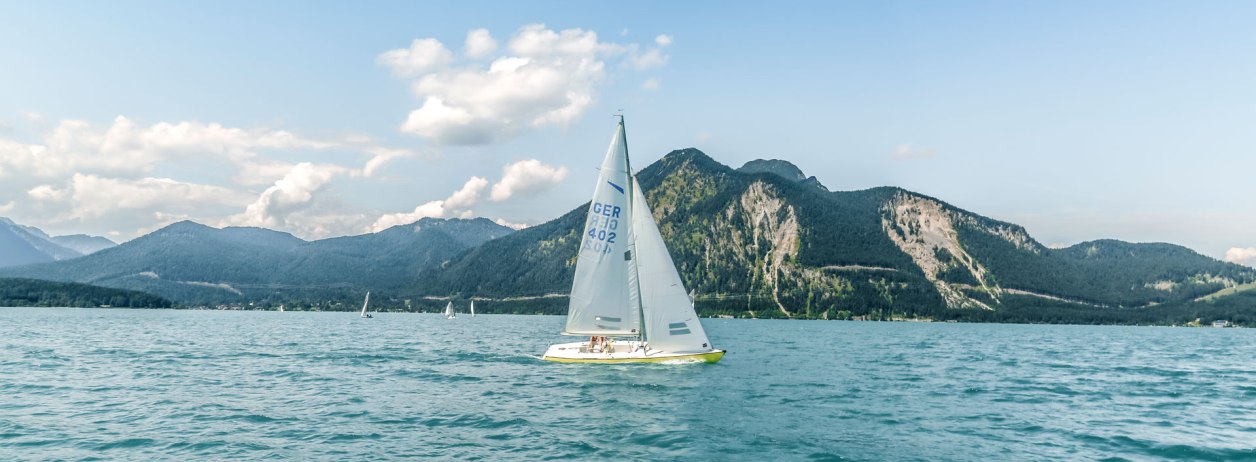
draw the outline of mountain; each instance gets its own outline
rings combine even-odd
[[[0,216],[0,268],[12,266],[72,259],[115,245],[112,241],[102,237],[84,235],[50,236],[38,228],[18,224],[7,218]]]
[[[187,304],[262,302],[318,302],[360,299],[360,293],[371,289],[385,294],[409,290],[419,270],[439,264],[461,251],[512,231],[486,219],[424,219],[414,224],[397,226],[375,233],[308,242],[286,233],[259,228],[214,228],[188,221],[176,223],[131,241],[77,259],[0,270],[0,275],[82,283],[149,292]]]
[[[829,192],[786,161],[759,160],[734,171],[695,149],[675,150],[637,175],[685,284],[698,292],[698,307],[707,314],[826,318],[924,316],[939,319],[1001,319],[996,316],[1029,316],[1066,309],[1091,312],[1150,308],[1168,304],[1184,304],[1204,295],[1256,281],[1256,270],[1205,257],[1185,248],[1168,244],[1136,244],[1107,240],[1083,243],[1064,249],[1050,249],[1035,241],[1022,227],[971,213],[930,197],[893,187]],[[468,249],[441,266],[420,273],[418,287],[421,294],[506,297],[558,295],[569,291],[587,203],[557,219]]]
[[[83,255],[87,255],[108,248],[116,246],[116,243],[104,237],[80,234],[51,237],[51,241],[57,244],[75,251]]]
[[[52,238],[37,228],[20,225],[7,218],[0,217],[0,267],[5,267],[44,262],[64,260],[79,257],[81,253],[52,241]]]
[[[637,174],[685,286],[696,290],[698,311],[707,315],[842,319],[924,318],[1011,322],[1131,323],[1180,323],[1208,316],[1256,323],[1256,270],[1216,260],[1172,244],[1096,240],[1061,249],[1044,247],[1019,226],[975,214],[928,196],[893,187],[832,192],[787,161],[759,159],[733,170],[693,148],[673,151]],[[382,305],[405,303],[409,309],[444,306],[432,297],[479,297],[482,312],[564,313],[588,204],[584,204],[549,222],[515,232],[487,220],[428,219],[376,233],[306,242],[289,234],[258,228],[212,228],[190,222],[176,223],[141,238],[76,259],[0,269],[0,275],[77,282],[152,292],[184,304],[251,303],[316,306],[320,309],[350,309],[367,289],[376,292]]]

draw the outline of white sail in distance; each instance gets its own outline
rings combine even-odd
[[[366,311],[369,304],[369,300],[370,292],[368,291],[365,298],[363,306],[361,310],[360,316],[365,318],[366,314]]]

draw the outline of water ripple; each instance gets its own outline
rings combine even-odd
[[[562,318],[546,316],[487,316],[450,321],[434,315],[382,314],[368,321],[346,313],[258,313],[148,310],[0,309],[0,460],[224,459],[331,460],[391,459],[542,460],[634,459],[657,460],[1255,460],[1256,408],[1256,336],[1249,330],[887,323],[703,320],[715,343],[732,351],[719,365],[597,366],[544,363],[536,357],[561,328]],[[826,341],[825,354],[807,346]]]

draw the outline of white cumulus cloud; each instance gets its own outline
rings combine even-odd
[[[247,200],[245,196],[228,188],[212,185],[182,182],[167,178],[154,178],[128,179],[104,177],[92,174],[75,173],[65,188],[58,189],[48,185],[42,185],[32,189],[27,194],[34,199],[46,201],[68,200],[72,209],[68,218],[80,220],[96,218],[122,210],[150,210],[155,208],[178,211],[193,211],[203,207],[215,205],[235,205]]]
[[[99,173],[134,176],[154,170],[160,162],[196,158],[222,159],[234,165],[245,165],[264,151],[318,150],[339,147],[338,143],[305,139],[287,131],[258,129],[252,130],[228,127],[215,123],[206,124],[187,121],[175,123],[163,122],[143,126],[124,116],[117,116],[107,128],[99,128],[82,120],[63,120],[43,136],[43,144],[27,144],[0,138],[0,170],[9,175],[18,173],[47,178],[77,173]]]
[[[311,139],[283,130],[232,127],[194,121],[142,123],[122,115],[105,124],[70,119],[38,124],[38,132],[0,136],[0,199],[21,197],[16,208],[24,221],[85,232],[123,236],[152,229],[180,216],[208,223],[275,225],[294,232],[322,233],[359,232],[371,224],[368,218],[317,204],[302,205],[297,190],[320,182],[317,177],[306,178],[306,184],[298,181],[303,169],[298,160],[316,152],[332,163],[314,165],[317,169],[360,178],[375,175],[391,160],[418,156],[416,151],[379,146],[364,136],[347,136],[326,140]],[[253,209],[237,213],[253,202]]]
[[[503,168],[502,178],[492,186],[490,198],[495,202],[500,202],[508,199],[516,195],[537,193],[563,181],[569,172],[566,167],[555,167],[546,165],[535,159],[528,159],[509,164]]]
[[[497,51],[497,43],[490,33],[487,29],[476,29],[469,32],[466,39],[464,47],[464,51],[467,57],[474,59],[480,59],[488,57]]]
[[[649,91],[655,91],[659,89],[660,83],[658,79],[654,78],[648,78],[640,86],[642,90]]]
[[[504,53],[487,62],[482,61],[498,52],[496,42],[486,29],[478,29],[468,32],[465,48],[466,60],[456,61],[439,41],[430,38],[416,40],[410,48],[386,51],[377,60],[400,76],[413,78],[412,91],[423,103],[410,113],[400,127],[401,132],[417,135],[443,145],[478,145],[502,142],[527,131],[549,126],[565,126],[585,113],[595,102],[598,88],[604,83],[606,62],[612,59],[623,59],[631,68],[646,69],[665,65],[667,58],[658,47],[638,54],[639,45],[622,45],[600,41],[595,32],[580,29],[552,30],[541,24],[523,26],[508,40]],[[420,60],[413,59],[415,54],[427,57]],[[410,65],[410,61],[419,61],[423,65]]]
[[[391,50],[383,53],[377,57],[377,63],[391,69],[395,75],[403,77],[411,77],[442,68],[453,60],[453,55],[442,43],[435,39],[414,39],[409,48]]]
[[[319,165],[303,162],[294,166],[286,175],[264,191],[254,202],[248,205],[244,212],[229,218],[228,222],[235,225],[254,226],[273,228],[292,225],[286,220],[291,213],[310,207],[316,193],[326,187],[335,175],[349,172],[346,168],[325,164]]]
[[[529,226],[526,224],[516,223],[510,222],[504,219],[498,218],[493,221],[498,225],[514,229],[515,230],[519,230],[527,228]]]
[[[370,228],[374,233],[397,225],[409,224],[424,218],[445,218],[449,217],[468,218],[473,216],[470,209],[479,203],[488,184],[487,179],[480,177],[471,177],[461,188],[453,192],[447,199],[430,201],[418,206],[411,212],[393,213],[380,216]]]
[[[1250,266],[1256,266],[1256,247],[1240,248],[1242,247],[1234,247],[1227,250],[1224,259],[1228,262]]]

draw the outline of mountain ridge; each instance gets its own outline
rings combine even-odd
[[[700,312],[741,316],[837,319],[885,319],[897,317],[1044,322],[1072,319],[1132,319],[1161,312],[1161,306],[1177,306],[1256,282],[1255,270],[1205,257],[1185,247],[1161,243],[1139,244],[1101,238],[1061,249],[1047,248],[1020,226],[973,213],[933,197],[891,186],[852,191],[829,191],[788,161],[759,159],[734,170],[695,148],[676,149],[636,174],[685,285],[697,292]],[[145,288],[185,303],[349,299],[368,289],[407,303],[446,297],[531,300],[514,312],[561,312],[570,285],[587,202],[548,222],[511,233],[488,220],[429,219],[364,235],[305,241],[285,233],[258,228],[229,228],[215,231],[231,250],[214,254],[237,260],[235,270],[107,264],[108,269],[126,268],[127,274],[61,269],[91,265],[71,261],[32,266],[17,272],[125,288]],[[131,253],[146,238],[157,235],[173,241],[217,229],[188,222],[174,224],[100,255]],[[160,255],[193,268],[198,260],[167,252]],[[265,252],[239,250],[262,242]],[[266,261],[248,260],[278,251]]]

